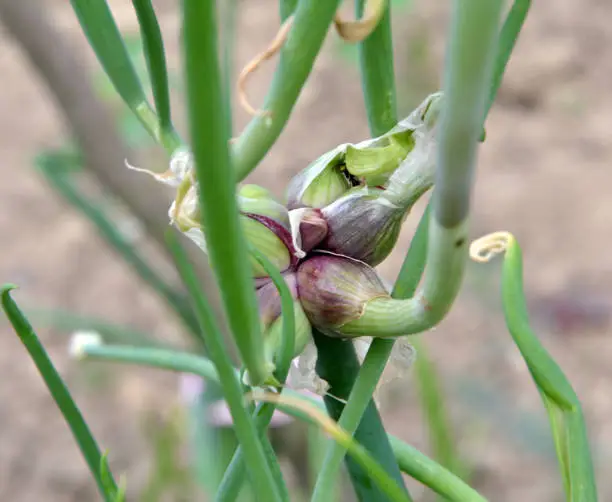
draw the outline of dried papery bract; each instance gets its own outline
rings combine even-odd
[[[335,15],[334,23],[339,36],[346,42],[354,43],[361,42],[372,33],[380,21],[385,11],[387,4],[387,0],[368,0],[365,7],[364,14],[361,19],[355,20],[345,20],[338,14]]]
[[[328,232],[328,225],[320,209],[306,208],[300,208],[289,211],[289,216],[291,223],[291,229],[294,249],[300,258],[305,257],[308,252],[312,250],[323,241]]]
[[[270,113],[266,111],[254,108],[249,102],[245,88],[248,77],[264,62],[270,59],[281,49],[285,42],[293,23],[293,17],[290,17],[283,23],[274,39],[268,47],[254,58],[242,69],[237,81],[238,98],[241,105],[247,112],[253,115],[264,115]]]
[[[484,263],[490,261],[493,257],[506,251],[514,239],[511,233],[504,231],[499,231],[484,236],[478,239],[474,240],[470,246],[469,253],[471,259],[477,262]]]
[[[292,27],[294,18],[290,15],[282,24],[273,40],[266,49],[253,58],[241,71],[237,81],[238,100],[243,109],[252,115],[269,115],[270,111],[257,109],[251,105],[247,97],[246,86],[248,78],[262,63],[270,59],[280,51],[285,43]],[[362,19],[347,21],[337,14],[334,19],[334,24],[338,33],[346,42],[355,43],[362,41],[375,29],[383,14],[388,0],[367,0],[365,14]]]

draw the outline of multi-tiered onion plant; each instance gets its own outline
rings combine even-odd
[[[191,373],[219,384],[230,412],[239,445],[213,496],[217,501],[234,501],[247,477],[255,498],[262,502],[289,501],[289,491],[265,434],[276,408],[314,423],[331,436],[310,500],[327,502],[344,456],[353,485],[360,501],[411,501],[401,473],[406,473],[450,501],[484,501],[484,497],[443,466],[385,432],[372,397],[397,338],[426,331],[444,319],[459,292],[467,259],[486,261],[495,253],[505,253],[502,294],[508,328],[529,368],[549,415],[568,501],[596,501],[595,485],[580,404],[569,383],[529,327],[523,292],[520,248],[510,233],[495,233],[470,244],[469,216],[478,145],[484,138],[484,124],[528,9],[530,0],[518,0],[507,10],[502,0],[453,0],[442,91],[427,97],[407,118],[397,120],[389,1],[356,1],[356,21],[338,15],[339,0],[280,0],[281,28],[269,49],[247,66],[238,79],[238,100],[254,116],[243,132],[234,138],[230,115],[232,90],[231,63],[236,5],[233,1],[189,0],[182,1],[182,38],[190,141],[185,143],[173,127],[164,46],[151,0],[133,0],[142,35],[154,100],[151,106],[126,51],[111,12],[104,0],[72,0],[72,6],[94,51],[120,96],[169,155],[169,169],[163,173],[147,172],[176,191],[169,213],[169,228],[182,232],[197,245],[215,273],[232,339],[239,352],[242,367],[233,366],[226,340],[178,239],[169,231],[168,243],[190,300],[186,317],[205,348],[204,354],[179,352],[164,348],[109,345],[96,336],[78,336],[71,347],[77,356],[143,364]],[[364,99],[372,138],[335,147],[304,166],[287,187],[285,200],[277,200],[263,187],[240,183],[254,170],[282,132],[331,26],[348,43],[358,43]],[[125,499],[80,413],[29,324],[9,295],[11,285],[2,289],[2,306],[40,371],[73,432],[105,501]],[[394,250],[402,224],[417,200],[433,187],[432,199],[420,222],[395,285],[389,290],[374,268]],[[250,105],[246,93],[248,76],[261,62],[279,52],[276,71],[265,102],[259,110]],[[324,395],[325,408],[297,390],[307,379]],[[368,336],[373,340],[360,366],[351,340]]]

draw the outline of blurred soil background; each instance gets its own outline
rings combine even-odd
[[[533,6],[487,124],[487,139],[481,149],[473,208],[472,238],[497,230],[513,231],[524,249],[526,286],[534,328],[569,377],[584,405],[599,480],[600,500],[612,500],[612,485],[607,468],[612,456],[612,342],[609,312],[612,301],[611,163],[612,97],[609,80],[612,73],[612,4],[603,0],[538,0]],[[65,144],[68,129],[49,92],[5,29],[0,34],[0,281],[19,284],[15,298],[25,306],[57,308],[133,326],[159,339],[181,344],[186,339],[170,312],[97,235],[89,222],[59,199],[33,167],[34,158],[40,151]],[[499,294],[500,261],[485,265],[471,265],[459,300],[446,320],[423,338],[442,377],[460,453],[471,471],[471,483],[492,501],[559,501],[563,496],[545,413],[527,370],[504,327]],[[4,321],[0,323],[0,500],[16,502],[97,500],[93,483],[68,430],[22,346]],[[104,448],[108,448],[114,472],[126,474],[132,497],[150,485],[154,470],[152,453],[177,416],[179,382],[176,375],[138,368],[76,363],[67,356],[67,333],[34,323]],[[345,47],[331,31],[285,132],[250,180],[282,196],[287,181],[314,158],[341,142],[364,140],[368,135],[354,48]],[[439,88],[450,2],[393,1],[399,111],[403,117],[430,92]],[[381,403],[388,430],[428,453],[430,449],[412,373],[409,368],[385,388]],[[235,71],[269,43],[278,27],[277,5],[273,0],[241,1]],[[44,0],[39,6],[98,82],[100,70],[66,1]],[[178,2],[156,0],[172,70],[180,78]],[[393,281],[425,202],[421,202],[408,219],[396,252],[378,268],[382,275]],[[138,34],[131,2],[115,0],[110,3],[124,33]],[[249,84],[252,103],[262,103],[275,62],[266,63]],[[167,158],[161,149],[150,148],[129,162],[162,171]],[[249,117],[236,107],[234,129],[237,135]],[[123,219],[135,240],[143,240],[132,221]],[[164,500],[190,500],[184,494],[170,494]],[[179,110],[178,126],[185,133],[183,115]],[[178,88],[175,98],[180,109],[181,92]],[[177,466],[186,462],[178,451]],[[413,493],[423,501],[420,487]],[[167,200],[158,201],[164,212]]]

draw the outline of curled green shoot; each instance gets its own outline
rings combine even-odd
[[[503,309],[508,329],[523,358],[538,389],[549,417],[555,446],[568,502],[596,502],[597,492],[585,423],[580,402],[568,380],[561,369],[549,354],[530,327],[523,285],[522,252],[515,238],[507,232],[498,232],[486,236],[473,242],[469,252],[475,261],[484,262],[488,261],[496,254],[505,253],[502,276],[502,289]]]

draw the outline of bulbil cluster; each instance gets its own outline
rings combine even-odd
[[[329,336],[344,337],[342,326],[362,316],[368,301],[390,294],[373,268],[388,256],[396,244],[402,224],[416,201],[433,185],[434,175],[436,125],[443,96],[437,93],[429,96],[412,113],[384,135],[355,144],[342,144],[321,156],[296,175],[287,187],[285,204],[275,199],[267,189],[249,184],[238,187],[237,198],[242,228],[249,244],[267,256],[281,272],[294,298],[296,322],[295,356],[300,355],[311,338],[312,325]],[[176,197],[169,211],[170,221],[206,252],[206,245],[198,205],[198,188],[190,152],[180,150],[172,157],[169,170],[161,175],[146,171],[158,180],[177,188]],[[278,355],[282,328],[281,302],[277,289],[257,260],[251,258],[252,273],[259,303],[260,319],[268,360],[273,363]]]

